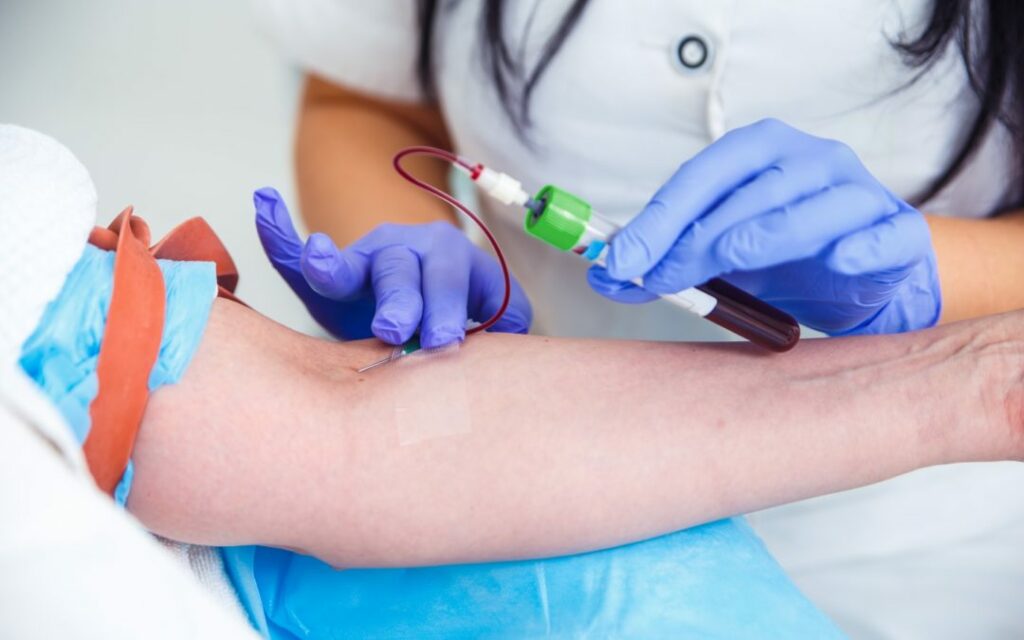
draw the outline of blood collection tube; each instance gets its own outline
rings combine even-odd
[[[460,210],[478,225],[491,243],[504,275],[505,291],[502,305],[488,320],[468,330],[467,334],[485,330],[499,320],[508,306],[511,293],[510,274],[500,246],[487,226],[470,208],[446,192],[415,177],[402,166],[402,158],[411,155],[428,155],[445,160],[466,173],[482,192],[505,205],[524,206],[527,210],[525,228],[528,233],[563,251],[570,251],[604,267],[609,241],[621,230],[619,226],[597,214],[587,202],[552,185],[544,186],[532,200],[520,182],[509,175],[470,161],[445,150],[432,147],[415,146],[398,151],[393,160],[394,169],[405,179]],[[789,315],[723,280],[715,278],[698,286],[674,293],[660,296],[663,300],[706,319],[768,350],[782,352],[791,349],[799,341],[800,331],[798,323]],[[393,354],[362,369],[366,371],[419,349],[419,343],[411,341]],[[635,278],[632,282],[643,288],[642,278]]]
[[[715,278],[701,285],[672,294],[662,295],[663,300],[704,318],[764,348],[777,352],[788,351],[799,341],[800,327],[791,316],[719,278]],[[592,262],[603,266],[611,238],[620,230],[619,226],[596,213],[586,201],[549,184],[541,189],[534,198],[526,202],[527,213],[525,226],[528,233],[563,251],[570,251]],[[642,280],[637,278],[632,281],[642,287]]]

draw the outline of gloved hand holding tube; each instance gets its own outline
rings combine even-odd
[[[929,230],[922,214],[892,194],[872,176],[848,147],[835,141],[814,137],[774,120],[765,120],[730,132],[682,165],[635,219],[612,239],[605,268],[593,266],[588,278],[595,291],[620,302],[637,303],[692,287],[722,275],[732,284],[793,314],[802,324],[833,335],[901,332],[935,325],[941,312],[941,292]],[[628,282],[642,276],[644,289]]]
[[[435,348],[464,339],[467,319],[486,320],[500,306],[504,292],[503,273],[494,258],[474,244],[452,224],[444,222],[421,225],[381,225],[351,245],[340,250],[326,234],[312,234],[304,245],[296,232],[282,198],[274,189],[264,188],[254,194],[258,235],[270,261],[323,327],[336,336],[351,339],[373,335],[390,344],[403,344],[419,331],[423,348]],[[491,330],[513,333],[527,333],[532,319],[532,309],[521,287],[513,280],[509,307]]]

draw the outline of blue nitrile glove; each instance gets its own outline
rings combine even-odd
[[[814,137],[775,120],[766,120],[732,131],[683,164],[640,213],[612,240],[606,270],[595,266],[588,277],[594,290],[620,302],[646,302],[658,294],[674,293],[725,273],[728,281],[791,313],[806,326],[831,334],[901,332],[935,325],[942,309],[939,282],[928,226],[922,214],[889,192],[865,168],[850,148],[836,141]],[[625,281],[642,275],[645,291]]]
[[[271,262],[304,303],[316,321],[337,337],[350,338],[375,336],[391,344],[403,344],[419,329],[422,346],[429,349],[464,339],[467,318],[482,322],[490,318],[500,305],[504,294],[504,280],[499,264],[451,224],[441,222],[418,225],[383,224],[348,247],[339,250],[326,234],[312,234],[304,247],[293,226],[288,211],[278,191],[268,187],[254,192],[257,228],[263,247]],[[530,305],[522,289],[513,278],[510,304],[499,322],[491,328],[496,332],[527,333],[533,315]]]

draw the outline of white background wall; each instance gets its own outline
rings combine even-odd
[[[241,271],[240,293],[247,302],[269,316],[300,330],[312,331],[314,325],[263,256],[254,230],[251,191],[263,185],[277,186],[292,203],[291,140],[298,78],[257,29],[246,0],[0,0],[0,122],[13,122],[50,134],[68,146],[90,170],[99,192],[99,220],[105,224],[127,204],[134,204],[158,238],[183,218],[200,214],[208,219],[229,248]]]

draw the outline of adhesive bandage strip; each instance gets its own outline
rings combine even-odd
[[[413,445],[436,439],[471,433],[470,401],[458,346],[437,351],[419,352],[403,358],[391,366],[388,374],[395,377],[395,382],[402,391],[393,401],[393,415],[399,446]],[[437,380],[443,380],[445,384],[438,385]]]

